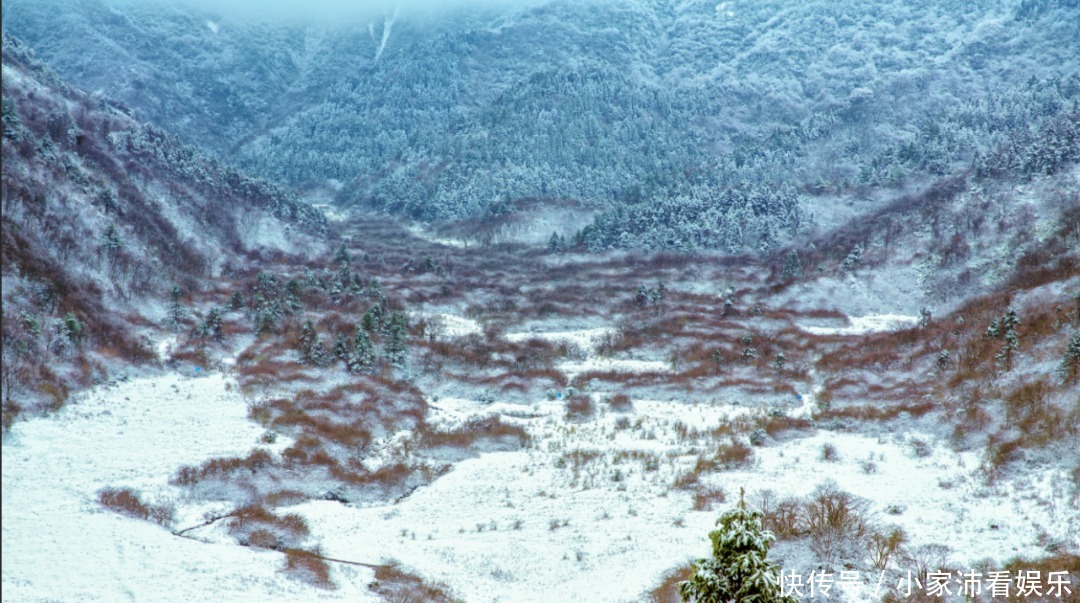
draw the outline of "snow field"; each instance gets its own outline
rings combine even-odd
[[[816,335],[863,335],[871,333],[895,330],[909,327],[918,323],[919,317],[915,316],[894,314],[881,314],[856,317],[849,317],[849,324],[841,327],[832,327],[805,325],[799,327],[807,332]]]
[[[707,534],[720,511],[693,511],[689,494],[670,487],[675,476],[691,467],[698,453],[710,451],[708,439],[679,440],[675,423],[707,428],[739,414],[738,409],[642,400],[630,414],[602,413],[591,422],[564,424],[558,403],[539,402],[530,407],[542,416],[522,421],[535,441],[526,451],[488,453],[459,463],[445,476],[399,503],[357,509],[317,500],[286,510],[306,516],[331,556],[375,562],[392,557],[427,578],[446,583],[455,594],[470,602],[575,600],[587,593],[593,601],[636,601],[673,565],[708,552]],[[937,446],[929,457],[918,457],[910,440],[917,435],[879,438],[847,433],[819,432],[812,436],[754,449],[754,462],[744,469],[703,474],[702,485],[722,487],[731,505],[744,486],[750,501],[761,491],[772,490],[776,497],[805,496],[827,481],[869,501],[871,512],[880,523],[899,525],[908,535],[910,545],[943,544],[951,548],[950,560],[962,564],[990,558],[999,563],[1017,555],[1038,556],[1044,552],[1035,537],[1042,529],[1076,540],[1079,515],[1070,504],[1063,471],[1048,468],[1030,475],[1042,488],[1027,487],[1027,478],[986,487],[978,472],[979,460],[975,452],[955,453]],[[649,472],[633,451],[658,459],[658,468]],[[612,425],[622,416],[641,427],[619,430]],[[836,448],[836,462],[821,459],[825,443]],[[862,591],[851,591],[847,600],[859,600]]]
[[[108,511],[97,502],[97,493],[103,487],[131,487],[147,502],[177,501],[177,530],[197,522],[206,504],[186,508],[178,490],[166,483],[180,465],[199,464],[211,457],[247,454],[256,444],[263,430],[247,419],[246,404],[221,374],[194,379],[171,375],[145,378],[95,389],[51,417],[19,421],[3,446],[3,599],[14,601],[156,601],[375,600],[366,589],[372,574],[366,569],[334,564],[333,575],[341,588],[325,592],[282,575],[283,555],[229,544],[209,544],[174,535],[161,526]]]
[[[615,412],[602,402],[603,392],[588,392],[597,402],[593,418],[567,422],[563,400],[485,403],[457,396],[431,401],[430,423],[449,428],[492,414],[526,429],[532,441],[524,450],[489,452],[456,463],[448,473],[397,502],[355,507],[330,501],[311,501],[278,511],[303,515],[326,556],[372,565],[395,560],[427,580],[446,583],[454,595],[472,603],[521,601],[637,601],[670,569],[708,552],[707,534],[721,510],[735,503],[742,487],[752,503],[761,491],[771,490],[776,498],[807,495],[827,480],[866,500],[879,523],[903,526],[910,545],[945,544],[956,564],[1044,554],[1038,535],[1043,532],[1071,547],[1080,547],[1080,515],[1062,469],[1036,466],[988,486],[980,474],[977,452],[956,453],[918,433],[874,435],[821,431],[756,447],[749,466],[701,473],[700,488],[722,488],[728,499],[709,511],[693,511],[692,492],[673,489],[673,482],[730,440],[721,427],[743,432],[767,408],[709,400],[690,401],[634,399],[631,411]],[[166,482],[181,464],[197,465],[211,457],[247,455],[264,431],[248,419],[246,403],[223,375],[213,374],[195,380],[171,374],[97,389],[51,418],[20,422],[3,448],[3,504],[4,600],[18,600],[370,600],[371,569],[331,563],[337,590],[322,591],[283,575],[281,554],[236,546],[220,523],[189,532],[200,541],[178,537],[151,523],[120,516],[99,506],[95,494],[104,486],[135,488],[149,502],[177,501],[177,530],[199,524],[204,514],[228,511],[224,502],[188,500]],[[627,370],[653,370],[648,362],[597,358],[594,343],[605,328],[522,333],[507,336],[572,341],[587,353],[572,366],[621,366]],[[398,448],[408,433],[399,433],[376,445],[370,463]],[[878,317],[850,321],[860,329],[882,330],[905,322]],[[448,332],[479,332],[474,322],[447,314]],[[867,570],[862,587],[834,600],[866,600],[874,577]],[[786,569],[810,567],[814,561],[796,552]],[[815,396],[811,392],[793,414],[812,414]],[[929,455],[916,453],[915,438],[929,444]],[[826,444],[835,450],[834,461],[822,458]],[[277,455],[284,443],[265,447]]]

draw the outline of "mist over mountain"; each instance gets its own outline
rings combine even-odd
[[[248,170],[288,184],[331,192],[338,203],[381,209],[431,221],[511,212],[520,199],[563,199],[605,212],[581,242],[592,247],[768,249],[810,225],[817,193],[906,183],[967,168],[1016,129],[1038,128],[1042,120],[1077,113],[1080,7],[1073,1],[883,2],[613,2],[469,3],[426,14],[418,4],[342,17],[334,23],[242,18],[234,12],[179,5],[49,0],[5,3],[4,28],[24,38],[54,69],[77,85],[103,92],[131,107],[137,115]],[[641,205],[699,207],[679,220],[650,217]]]

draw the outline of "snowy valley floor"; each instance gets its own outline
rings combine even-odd
[[[619,413],[602,404],[589,420],[567,421],[562,401],[537,400],[529,404],[489,403],[448,396],[431,402],[431,422],[450,426],[493,413],[527,430],[532,442],[523,450],[487,453],[455,463],[448,473],[396,503],[356,506],[317,500],[283,509],[306,517],[326,556],[376,565],[395,560],[424,579],[446,584],[452,594],[467,602],[552,601],[639,601],[668,571],[708,552],[706,536],[718,514],[746,489],[748,501],[767,489],[779,496],[804,496],[826,480],[870,502],[870,510],[885,523],[902,526],[912,544],[945,544],[950,562],[964,566],[986,559],[999,563],[1016,556],[1039,557],[1044,551],[1036,536],[1047,532],[1077,548],[1080,519],[1064,469],[1029,466],[989,486],[978,474],[979,454],[953,451],[916,432],[865,434],[821,430],[788,436],[754,449],[750,466],[704,474],[700,481],[727,494],[712,510],[694,510],[691,495],[671,485],[692,467],[703,445],[685,427],[709,428],[768,411],[723,401],[634,400],[632,408]],[[372,569],[333,562],[334,590],[322,590],[282,575],[283,554],[233,545],[218,524],[192,530],[180,537],[157,525],[108,512],[96,500],[103,487],[132,487],[151,501],[172,501],[177,507],[176,531],[200,524],[205,513],[226,510],[191,498],[167,481],[179,466],[223,455],[242,455],[259,446],[276,453],[284,444],[260,444],[264,430],[248,419],[248,405],[230,377],[217,373],[197,378],[173,374],[135,379],[94,389],[55,415],[18,423],[3,445],[3,599],[13,601],[380,600],[367,589],[374,578]],[[632,360],[619,365],[597,357],[589,338],[598,331],[528,334],[579,341],[588,352],[581,365],[609,362],[606,370],[638,370]],[[794,546],[782,559],[786,568],[808,574],[815,564],[808,552]],[[852,334],[903,324],[904,316],[853,320]],[[863,590],[848,591],[847,601],[869,600],[875,577],[865,573]],[[808,390],[788,413],[804,413],[814,394]],[[915,454],[913,439],[931,443],[930,454]],[[825,445],[833,447],[832,461],[821,458]],[[469,331],[468,319],[456,319],[461,332]]]

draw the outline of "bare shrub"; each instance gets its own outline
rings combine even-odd
[[[171,524],[174,518],[175,510],[173,506],[168,504],[155,505],[142,502],[138,494],[134,490],[127,488],[105,488],[98,492],[98,500],[104,506],[119,513],[140,519],[152,521],[163,526]]]
[[[895,527],[887,532],[875,531],[869,534],[867,540],[869,557],[874,569],[881,570],[886,569],[889,561],[907,538],[902,529]]]
[[[263,548],[279,549],[299,546],[311,532],[304,518],[296,514],[276,515],[258,504],[252,504],[237,509],[231,513],[227,525],[229,531],[241,545]]]
[[[753,450],[747,445],[740,440],[733,438],[729,444],[720,446],[717,451],[715,458],[716,462],[725,468],[730,469],[746,466],[751,462],[753,455]]]
[[[723,503],[726,499],[726,495],[722,488],[717,487],[701,488],[694,495],[694,504],[693,509],[696,511],[712,511],[715,503]]]
[[[509,440],[523,446],[529,442],[529,436],[526,430],[519,426],[503,422],[497,414],[482,418],[473,418],[462,425],[447,431],[436,431],[425,423],[416,429],[416,437],[421,446],[429,448],[447,447],[462,448],[474,445],[481,441],[494,441]]]
[[[318,551],[295,548],[287,548],[285,552],[285,564],[283,572],[297,579],[307,582],[320,588],[329,589],[337,588],[330,576],[330,566]]]
[[[432,584],[406,571],[395,563],[389,565],[376,568],[375,575],[376,580],[370,587],[375,594],[382,596],[385,600],[400,603],[454,603],[455,599],[447,592],[447,586],[440,584]]]
[[[920,458],[925,458],[931,455],[933,450],[931,444],[919,438],[911,438],[910,444],[915,455]]]
[[[595,412],[595,407],[590,396],[586,394],[575,394],[569,396],[565,404],[566,412],[566,418],[569,420],[585,420],[591,418]]]
[[[841,491],[834,483],[826,482],[817,488],[803,507],[803,522],[810,540],[810,547],[821,563],[827,567],[836,562],[840,557],[852,554],[855,548],[867,535],[868,527],[867,506],[866,502],[848,493]]]
[[[923,544],[905,551],[904,556],[905,561],[914,569],[919,577],[924,580],[928,572],[945,569],[950,551],[949,547],[939,544]]]
[[[612,410],[620,412],[627,412],[632,410],[632,401],[628,395],[620,393],[610,397],[607,401]]]

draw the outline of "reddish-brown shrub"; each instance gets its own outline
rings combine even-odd
[[[592,417],[595,412],[595,408],[591,396],[584,394],[575,394],[568,397],[565,404],[566,416],[567,420],[584,420]]]
[[[298,579],[312,584],[320,588],[330,589],[337,588],[330,576],[330,567],[326,560],[319,552],[296,548],[286,548],[285,553],[285,565],[283,572]]]
[[[171,505],[158,505],[143,503],[137,493],[129,488],[105,488],[98,492],[98,500],[102,505],[119,513],[140,519],[153,521],[165,527],[173,521],[175,510]]]

